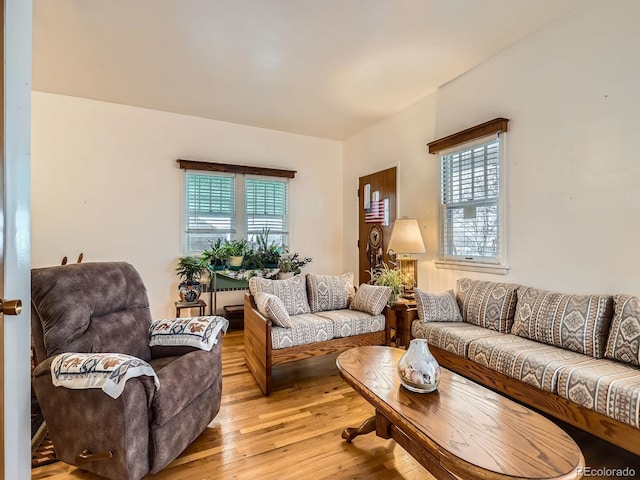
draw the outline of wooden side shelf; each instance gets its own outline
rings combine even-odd
[[[244,305],[228,305],[223,307],[224,311],[224,315],[230,323],[230,325],[234,326],[239,325],[242,329],[244,326]]]

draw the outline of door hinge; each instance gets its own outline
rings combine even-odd
[[[361,241],[357,240],[357,248],[361,247],[360,246],[360,242]]]
[[[360,190],[358,187],[357,192],[357,198],[361,197],[360,196]]]

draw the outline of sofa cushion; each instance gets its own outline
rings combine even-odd
[[[258,292],[254,295],[254,299],[258,311],[278,326],[287,328],[291,327],[290,317],[283,302],[282,302],[278,296],[263,292]]]
[[[303,345],[330,340],[334,337],[333,322],[327,318],[321,317],[315,314],[309,313],[291,316],[291,328],[286,328],[273,326],[271,330],[272,340],[272,349],[278,349]]]
[[[637,297],[623,294],[615,295],[614,302],[614,314],[606,347],[605,356],[612,359],[618,360],[636,365],[640,365],[640,299]]]
[[[351,303],[349,308],[353,310],[357,310],[368,313],[372,315],[379,315],[387,304],[391,293],[390,287],[384,286],[376,286],[362,283],[360,286],[354,298]]]
[[[606,359],[593,360],[583,365],[564,368],[560,373],[558,381],[558,395],[582,406],[608,416],[633,427],[640,428],[639,414],[640,404],[640,370],[634,366]]]
[[[568,295],[550,292],[528,287],[521,287],[516,294],[518,299],[515,318],[512,330],[513,334],[587,355],[597,358],[603,357],[612,314],[612,297],[607,295]]]
[[[342,337],[347,337],[362,334],[377,332],[384,330],[385,326],[385,317],[383,314],[377,315],[371,315],[365,312],[348,309],[337,310],[318,312],[317,315],[328,319],[333,323],[334,335],[335,338]]]
[[[341,275],[325,275],[307,274],[306,279],[309,304],[311,312],[315,312],[344,309],[348,308],[351,300],[355,294],[355,288],[353,284],[354,277],[353,273],[346,273]]]
[[[559,372],[566,366],[586,363],[592,361],[591,357],[510,334],[506,334],[498,337],[483,338],[472,341],[469,346],[468,353],[468,358],[474,362],[538,388],[552,393],[556,392]]]
[[[289,315],[296,315],[310,312],[310,309],[307,297],[305,274],[300,274],[284,280],[272,280],[259,277],[250,277],[249,284],[250,293],[254,295],[259,292],[269,293],[277,296],[281,299]]]
[[[487,336],[496,336],[503,335],[495,331],[463,322],[423,322],[419,320],[412,322],[411,331],[411,335],[415,338],[425,338],[431,344],[462,357],[467,358],[468,344],[473,340]]]
[[[519,286],[514,284],[500,283],[463,278],[457,281],[456,290],[456,295],[462,316],[464,321],[475,325],[504,333],[510,333],[516,306],[516,291]]]
[[[417,306],[417,311],[419,319],[424,322],[462,322],[462,317],[453,290],[438,294],[429,293],[416,288],[415,291],[415,298]]]

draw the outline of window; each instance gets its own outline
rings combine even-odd
[[[288,184],[286,178],[254,178],[248,175],[186,170],[185,227],[185,246],[186,254],[199,254],[219,237],[229,240],[240,238],[254,239],[257,234],[269,228],[269,242],[274,241],[278,244],[288,244]]]
[[[438,267],[506,274],[508,269],[506,258],[506,219],[504,203],[505,165],[504,159],[505,134],[508,130],[509,119],[496,118],[486,122],[428,143],[429,153],[439,153],[441,179],[440,184],[440,258],[434,263]]]
[[[186,248],[187,253],[201,252],[209,246],[209,242],[219,237],[231,240],[235,234],[235,185],[234,176],[196,172],[186,172],[186,198],[185,202],[186,210],[185,218]]]
[[[269,242],[274,241],[278,244],[288,244],[288,185],[286,180],[276,179],[267,180],[263,179],[246,178],[245,186],[246,230],[248,239],[254,241],[256,235],[267,229],[269,230]]]
[[[504,247],[502,206],[501,165],[501,137],[495,137],[489,140],[485,139],[471,145],[440,153],[441,181],[441,200],[440,225],[441,241],[440,246],[441,259],[474,263],[497,264],[504,263]]]

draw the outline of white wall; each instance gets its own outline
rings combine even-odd
[[[415,256],[419,259],[419,281],[426,279],[427,260],[437,239],[437,232],[432,226],[437,225],[438,199],[438,191],[432,187],[436,185],[438,172],[437,163],[427,155],[426,139],[433,138],[435,125],[435,112],[436,98],[435,94],[423,99],[394,116],[388,118],[352,136],[344,142],[344,210],[345,214],[344,259],[345,271],[358,271],[358,212],[359,204],[357,198],[358,178],[397,165],[397,215],[417,218],[422,230],[428,254]],[[388,238],[383,241],[388,244]]]
[[[315,260],[304,270],[308,272],[334,273],[342,270],[342,142],[245,126],[181,115],[40,92],[32,92],[32,267],[55,265],[66,255],[72,263],[81,251],[86,261],[124,260],[132,263],[140,272],[146,284],[154,317],[174,315],[173,303],[177,298],[176,260],[182,253],[182,210],[183,172],[176,163],[177,158],[298,170],[290,185],[291,249]],[[228,303],[241,303],[243,293],[235,292],[219,296],[218,306]]]
[[[401,215],[417,216],[423,229],[428,253],[420,263],[420,287],[438,292],[453,287],[456,279],[465,276],[511,281],[567,292],[640,293],[640,257],[635,246],[640,235],[640,142],[638,115],[640,108],[640,59],[637,53],[640,37],[637,21],[640,16],[640,3],[633,0],[617,0],[591,3],[587,7],[533,35],[439,89],[437,94],[345,141],[345,193],[352,187],[359,174],[379,169],[381,155],[391,158],[394,150],[400,162],[432,140],[502,115],[510,119],[507,151],[509,274],[504,276],[436,269],[431,261],[437,252],[437,159],[423,151],[420,161],[411,157],[412,175],[400,177]],[[345,231],[358,224],[354,208],[345,212]],[[345,255],[348,260],[353,245],[345,243]],[[435,115],[435,129],[430,129],[431,115]],[[419,139],[412,134],[424,131]]]

